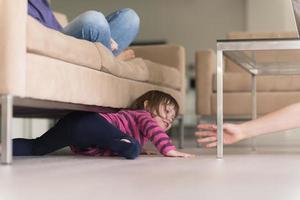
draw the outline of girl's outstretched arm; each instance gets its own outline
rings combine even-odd
[[[153,120],[151,116],[148,112],[148,114],[142,115],[137,118],[139,126],[139,128],[144,136],[150,140],[161,154],[165,156],[174,157],[191,157],[191,155],[183,153],[177,151],[175,146],[171,143],[170,139],[166,132],[160,127],[154,119]]]

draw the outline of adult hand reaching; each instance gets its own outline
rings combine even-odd
[[[300,119],[299,115],[300,111],[300,103],[296,103],[258,118],[254,120],[252,120],[239,124],[223,124],[223,139],[224,144],[232,144],[246,138],[254,137],[260,135],[296,128],[300,128]],[[200,138],[196,141],[199,143],[206,143],[206,147],[213,147],[217,146],[217,129],[216,125],[212,124],[202,124],[197,126],[199,130],[194,134]]]
[[[201,124],[196,127],[199,129],[195,134],[195,135],[200,138],[196,141],[201,144],[206,144],[205,146],[209,148],[218,146],[217,145],[217,126],[213,124]],[[232,144],[246,138],[241,129],[239,125],[235,124],[224,124],[223,127],[223,143],[226,144]]]

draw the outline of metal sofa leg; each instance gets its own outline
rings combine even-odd
[[[1,160],[2,164],[11,164],[12,162],[12,130],[13,110],[13,97],[10,95],[5,95],[1,96],[1,146],[2,144]]]
[[[178,135],[178,147],[181,149],[185,148],[184,147],[184,118],[182,114],[178,119],[179,126],[177,127],[179,128]]]

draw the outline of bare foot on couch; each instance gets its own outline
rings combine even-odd
[[[126,50],[125,50],[118,55],[116,56],[116,60],[121,61],[123,61],[135,58],[135,54],[133,50],[132,49],[128,49]]]

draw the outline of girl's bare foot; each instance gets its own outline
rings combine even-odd
[[[135,58],[135,54],[133,50],[132,49],[128,49],[126,50],[125,50],[118,55],[116,56],[116,60],[120,61],[124,61]]]

